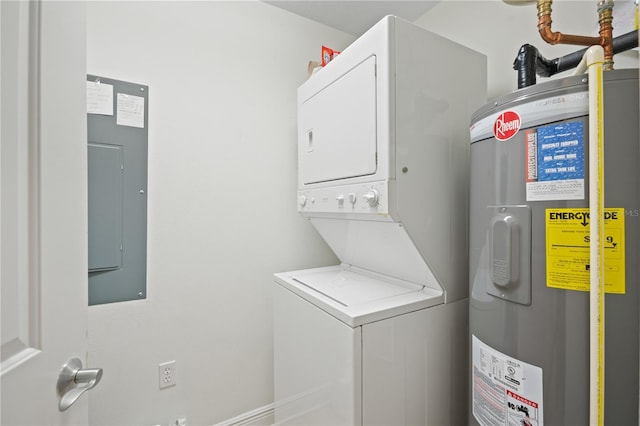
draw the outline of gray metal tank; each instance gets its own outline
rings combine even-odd
[[[469,423],[473,425],[587,425],[589,416],[589,353],[588,132],[587,75],[548,81],[512,93],[476,111],[471,123],[470,248],[470,333],[471,351]],[[605,287],[605,425],[639,425],[639,324],[640,166],[638,69],[604,72]]]

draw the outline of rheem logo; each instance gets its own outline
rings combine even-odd
[[[519,130],[521,125],[521,120],[519,114],[514,111],[506,111],[498,116],[494,124],[494,135],[496,139],[500,141],[504,141],[508,140],[514,136]]]

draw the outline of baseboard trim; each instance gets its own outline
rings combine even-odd
[[[274,404],[269,404],[239,415],[231,419],[219,423],[215,426],[268,426],[273,425],[275,420],[274,415]]]

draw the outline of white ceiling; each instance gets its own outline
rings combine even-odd
[[[386,15],[393,14],[411,22],[415,20],[439,2],[435,0],[384,0],[277,0],[271,1],[263,0],[264,2],[353,35],[358,37]]]

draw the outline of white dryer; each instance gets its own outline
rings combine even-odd
[[[394,16],[385,17],[298,89],[298,211],[308,218],[339,258],[341,265],[274,274],[274,344],[275,424],[322,425],[401,424],[457,425],[466,423],[468,354],[468,298],[467,226],[469,122],[472,112],[486,102],[486,57]]]

